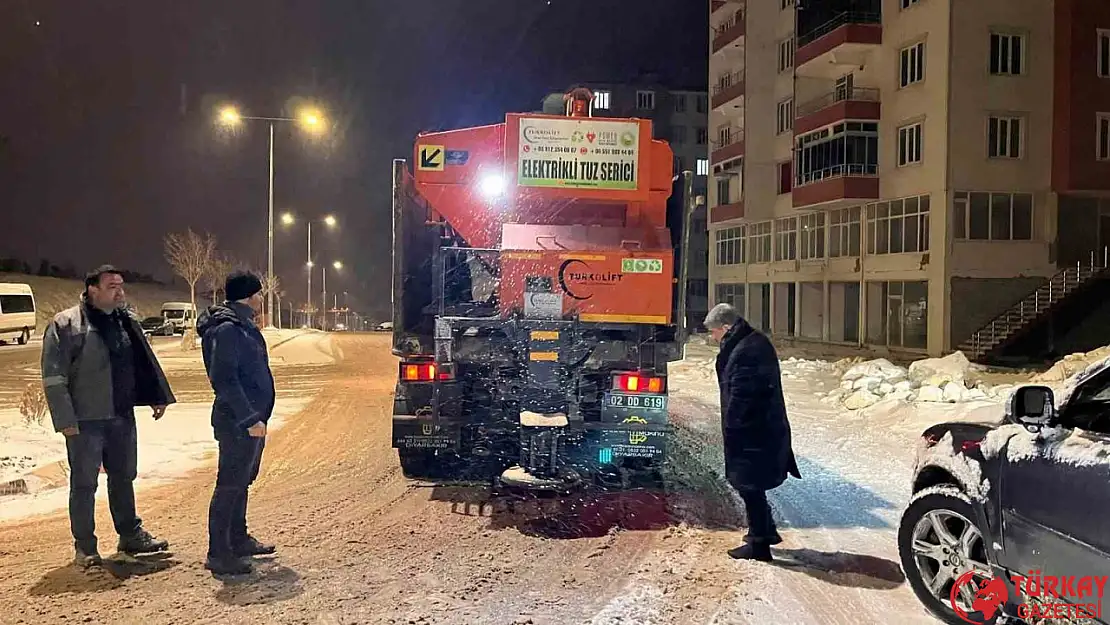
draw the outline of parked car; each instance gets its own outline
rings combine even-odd
[[[148,336],[172,336],[175,332],[175,327],[170,321],[160,316],[152,316],[144,319],[139,323],[144,333]]]
[[[376,326],[376,331],[385,332],[393,330],[393,322],[389,321],[388,322],[384,322]]]
[[[1110,524],[1105,520],[1110,509],[1110,362],[1110,358],[1087,369],[1070,383],[1057,402],[1052,389],[1042,386],[1021,386],[1010,396],[1003,419],[994,423],[949,422],[930,427],[922,434],[912,486],[913,496],[902,517],[897,535],[902,567],[915,594],[932,613],[947,623],[1040,622],[1028,611],[1054,605],[1058,611],[1102,602],[1097,581],[1110,573]],[[1095,580],[1095,595],[1025,596],[1013,581],[1033,576],[1056,588],[1077,589],[1082,580]],[[1110,607],[1096,615],[1087,610],[1070,622],[1107,624]]]
[[[29,341],[36,328],[36,305],[32,289],[28,284],[18,283],[0,283],[0,341],[8,341],[14,339],[18,344],[23,345]]]

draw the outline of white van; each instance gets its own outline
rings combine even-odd
[[[190,302],[164,302],[161,311],[164,319],[172,325],[175,333],[184,334],[186,329],[195,327],[197,315],[196,310]]]
[[[36,328],[36,309],[34,297],[30,285],[19,283],[0,283],[0,340],[9,341],[13,339],[20,345],[27,344]]]

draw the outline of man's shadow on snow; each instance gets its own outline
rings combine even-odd
[[[803,573],[827,583],[839,586],[878,590],[890,590],[896,588],[905,582],[905,577],[898,563],[882,558],[866,555],[842,552],[823,552],[810,549],[775,549],[773,551],[775,558],[773,565],[789,570]]]
[[[802,479],[789,478],[783,485],[769,493],[769,499],[780,514],[776,514],[776,520],[785,515],[783,526],[794,528],[835,528],[893,529],[890,522],[879,515],[879,511],[897,511],[897,506],[866,487],[847,480],[839,474],[799,455],[797,461]]]
[[[217,600],[228,605],[241,606],[277,603],[293,599],[304,592],[301,576],[291,568],[278,564],[274,558],[252,558],[255,568],[250,574],[231,576],[212,575],[224,583],[215,595]]]

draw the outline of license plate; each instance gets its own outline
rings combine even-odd
[[[606,394],[605,405],[608,408],[620,408],[637,410],[651,412],[666,412],[667,408],[667,396],[663,395],[648,395],[626,394],[612,392]]]
[[[407,449],[456,449],[459,444],[459,431],[455,428],[445,427],[428,422],[417,422],[399,423],[395,422],[393,428],[393,447]]]

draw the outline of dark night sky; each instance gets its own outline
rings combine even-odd
[[[628,80],[643,71],[655,71],[673,85],[705,88],[708,7],[700,0],[106,0],[3,0],[0,4],[0,210],[0,257],[42,258],[83,268],[104,262],[168,276],[162,257],[161,236],[190,227],[215,234],[224,250],[261,268],[264,261],[267,195],[266,126],[254,125],[234,137],[219,133],[211,122],[215,104],[230,97],[249,115],[280,115],[294,97],[319,101],[335,125],[326,141],[308,142],[292,128],[279,128],[276,143],[275,203],[277,210],[319,215],[332,211],[342,222],[336,234],[313,234],[323,259],[341,258],[351,270],[328,290],[348,290],[366,303],[381,299],[389,285],[390,159],[409,156],[418,130],[501,122],[506,111],[537,110],[544,94],[577,81]],[[281,231],[276,234],[275,268],[292,293],[303,291],[305,230]]]

